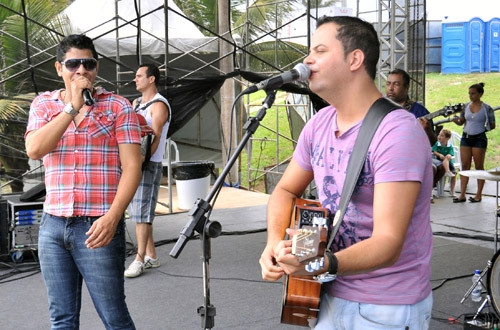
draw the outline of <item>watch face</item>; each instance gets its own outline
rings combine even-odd
[[[321,283],[324,283],[332,281],[336,279],[337,275],[326,273],[322,273],[324,274],[320,274],[314,277],[315,280]]]
[[[66,104],[63,110],[65,112],[73,116],[73,117],[77,115],[78,114],[78,110],[77,112],[73,107],[71,103],[67,103],[69,104]]]

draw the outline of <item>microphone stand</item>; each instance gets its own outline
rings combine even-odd
[[[229,160],[206,197],[206,200],[198,198],[193,206],[188,213],[190,220],[181,230],[179,238],[170,253],[170,257],[177,258],[189,239],[194,235],[194,231],[199,232],[202,248],[204,295],[204,305],[197,308],[197,312],[201,319],[201,325],[202,329],[211,329],[214,325],[214,318],[216,314],[216,308],[210,302],[210,294],[209,261],[211,257],[211,244],[210,239],[218,237],[222,231],[222,227],[220,223],[216,221],[211,221],[205,216],[212,208],[210,204],[213,198],[221,188],[227,175],[239,156],[245,145],[258,128],[267,111],[275,101],[276,90],[266,90],[267,95],[256,117],[249,117],[243,128],[246,132]]]

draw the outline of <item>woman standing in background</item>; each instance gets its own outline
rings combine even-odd
[[[494,111],[491,106],[481,101],[484,91],[484,83],[478,83],[469,87],[469,94],[470,102],[466,104],[459,118],[452,120],[458,125],[464,125],[463,133],[460,144],[460,149],[462,170],[470,170],[473,159],[476,170],[484,170],[484,163],[488,140],[486,134],[486,132],[495,128],[495,120]],[[452,201],[455,203],[460,203],[466,201],[465,195],[469,178],[465,176],[461,176],[460,181],[461,188],[460,195]],[[485,181],[482,179],[477,179],[477,190],[474,197],[469,197],[469,201],[473,203],[481,202],[482,198],[482,192]]]

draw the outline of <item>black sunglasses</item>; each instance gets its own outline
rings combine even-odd
[[[92,71],[96,69],[97,65],[97,60],[93,58],[84,58],[80,59],[70,59],[60,62],[63,65],[70,71],[75,71],[83,64],[84,68],[88,71]]]

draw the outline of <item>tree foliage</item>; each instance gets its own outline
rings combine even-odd
[[[58,44],[61,35],[65,34],[64,26],[69,26],[57,15],[68,6],[68,0],[0,0],[0,77],[1,81],[0,86],[0,161],[11,179],[17,177],[28,169],[28,159],[24,151],[24,135],[31,101],[35,95],[33,92],[36,88],[35,76],[44,76],[44,69],[38,66],[54,57],[55,51],[53,47]],[[18,181],[11,183],[12,191],[22,191],[23,185]]]
[[[294,1],[256,0],[249,1],[247,6],[247,0],[231,0],[231,23],[233,37],[237,35],[242,39],[244,52],[251,54],[248,65],[251,70],[262,71],[274,71],[278,68],[286,68],[301,60],[307,52],[306,46],[280,39],[280,33],[293,14],[305,10],[308,4],[308,0]],[[173,0],[187,17],[197,23],[205,35],[214,37],[217,32],[217,0]],[[311,8],[330,6],[339,0],[310,0]]]

